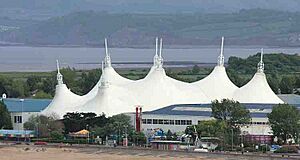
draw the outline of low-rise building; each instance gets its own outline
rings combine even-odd
[[[4,98],[3,101],[7,107],[8,111],[10,112],[12,125],[14,130],[23,130],[23,124],[28,121],[28,119],[32,116],[37,115],[44,109],[48,106],[51,101],[51,99],[26,99],[8,98]]]

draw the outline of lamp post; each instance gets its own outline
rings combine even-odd
[[[21,126],[22,130],[23,131],[24,131],[23,120],[24,119],[23,116],[23,105],[24,99],[20,99],[21,105],[21,120],[20,120],[22,127]],[[25,140],[26,138],[26,130],[25,132]],[[22,134],[21,135],[22,137]]]
[[[231,129],[232,136],[231,141],[232,139],[231,143],[232,141],[231,147],[233,152],[233,129]]]
[[[128,142],[127,131],[128,125],[126,125],[124,126],[125,130],[125,146],[127,147],[128,146]]]
[[[87,135],[88,133],[87,138],[87,142],[89,145],[89,125],[87,123],[86,128],[87,132],[88,131]]]

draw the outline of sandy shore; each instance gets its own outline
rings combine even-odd
[[[79,149],[71,148],[60,148],[28,146],[12,146],[8,147],[0,147],[0,160],[84,160],[82,159],[89,160],[141,160],[139,159],[148,160],[166,159],[179,160],[183,159],[188,160],[204,160],[209,158],[199,156],[193,157],[182,155],[170,155],[167,153],[158,154],[144,153],[140,151],[140,153],[136,152],[128,153],[124,153],[123,151],[113,150],[104,150],[84,148],[77,148]],[[221,160],[224,158],[210,158],[209,159],[214,160]]]

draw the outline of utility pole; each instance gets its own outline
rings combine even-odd
[[[124,128],[125,126],[125,146],[128,146],[128,142],[127,131],[127,127],[129,126],[125,125]]]
[[[232,152],[233,150],[233,129],[231,129],[232,133],[232,140],[231,138],[232,142],[232,146],[231,144],[232,148]]]

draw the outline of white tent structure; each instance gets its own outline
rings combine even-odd
[[[81,112],[85,112],[92,111],[97,113],[101,113],[103,112],[110,115],[127,112],[132,112],[135,110],[135,106],[142,106],[144,111],[149,111],[173,104],[182,103],[209,103],[208,99],[202,92],[197,90],[190,85],[190,84],[178,81],[167,76],[163,68],[162,47],[162,40],[160,40],[160,50],[158,56],[158,51],[157,47],[158,39],[156,41],[156,53],[154,57],[153,65],[145,78],[140,80],[134,81],[124,80],[124,78],[120,79],[114,74],[108,74],[113,68],[110,66],[105,65],[103,69],[103,75],[101,76],[102,82],[99,88],[97,95],[90,101],[83,105],[79,107]]]
[[[233,93],[239,88],[231,82],[227,75],[226,70],[224,66],[224,54],[223,56],[224,48],[224,37],[222,37],[220,54],[218,58],[218,62],[217,66],[215,66],[212,72],[206,77],[194,83],[200,90],[204,92],[204,93],[210,100],[211,101],[216,100],[220,100],[226,98],[230,99],[234,98]]]
[[[42,111],[42,114],[49,115],[55,114],[60,117],[61,117],[66,113],[70,111],[74,111],[74,108],[72,107],[76,106],[81,99],[82,97],[71,92],[66,85],[66,84],[63,83],[63,77],[61,73],[60,72],[59,63],[57,59],[57,79],[58,85],[57,83],[56,88],[55,95],[52,101],[48,106],[47,108]]]
[[[105,38],[104,44],[105,48],[105,52],[104,65],[102,61],[102,74],[99,80],[95,86],[94,86],[90,92],[83,96],[82,95],[84,101],[83,101],[79,104],[82,104],[93,98],[97,95],[98,89],[101,84],[103,78],[106,78],[107,81],[114,84],[121,85],[131,82],[133,81],[128,79],[127,79],[119,75],[114,69],[111,64],[111,59],[109,51],[108,53],[107,39]],[[105,67],[105,71],[104,73],[104,69]]]
[[[125,87],[134,92],[139,102],[137,105],[143,106],[143,111],[149,111],[161,108],[162,107],[174,104],[197,103],[210,103],[207,97],[202,93],[204,92],[198,90],[191,84],[179,81],[167,76],[163,67],[162,46],[162,39],[160,39],[160,43],[159,56],[156,48],[156,53],[154,57],[154,61],[150,71],[145,78],[134,82],[129,84]],[[158,39],[155,43],[157,44]]]
[[[259,63],[258,64],[257,71],[253,77],[247,84],[240,88],[235,91],[234,96],[235,100],[236,100],[242,103],[260,103],[275,104],[284,103],[272,90],[268,84],[266,77],[264,73],[263,53],[263,48],[261,51],[261,58]]]
[[[167,76],[163,67],[162,46],[162,39],[160,39],[160,46],[158,50],[158,40],[156,37],[156,51],[153,60],[153,65],[145,78],[138,80],[129,80],[119,75],[114,69],[111,64],[111,58],[107,46],[107,41],[105,38],[105,53],[104,64],[102,61],[102,74],[98,82],[92,90],[87,95],[79,96],[71,92],[63,82],[57,62],[58,71],[57,78],[58,82],[54,99],[51,103],[42,113],[45,114],[56,113],[61,117],[68,112],[93,112],[99,114],[104,113],[109,116],[121,113],[129,112],[133,112],[136,106],[142,106],[143,111],[150,111],[174,104],[205,104],[210,103],[214,100],[220,100],[226,98],[236,100],[242,103],[267,103],[272,104],[283,103],[271,90],[266,80],[265,74],[263,73],[264,67],[262,57],[258,67],[258,71],[249,83],[244,86],[239,88],[232,83],[228,77],[224,65],[224,39],[222,36],[221,49],[218,59],[218,63],[210,74],[203,79],[193,83],[188,83],[179,81]]]

